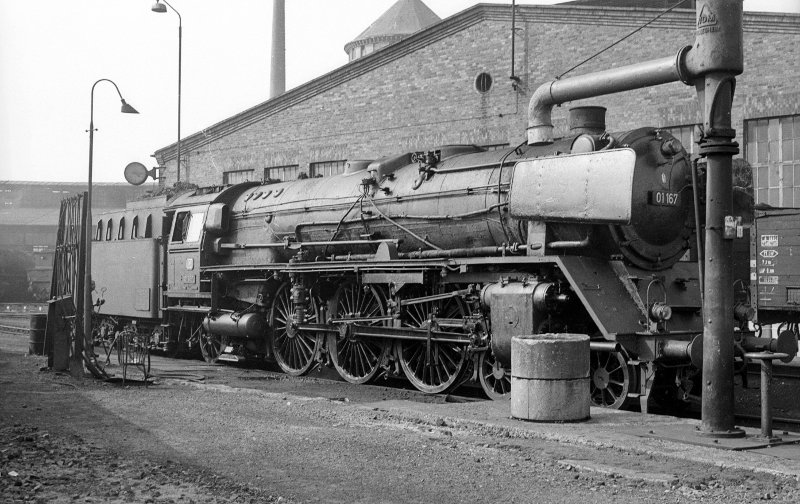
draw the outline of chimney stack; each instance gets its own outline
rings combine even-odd
[[[272,42],[271,57],[270,80],[270,91],[269,98],[273,98],[285,92],[285,0],[273,0]]]

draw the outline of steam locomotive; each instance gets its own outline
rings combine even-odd
[[[490,398],[502,398],[510,393],[510,345],[515,335],[543,333],[583,333],[591,336],[591,396],[594,404],[615,408],[638,399],[645,412],[650,399],[673,402],[692,393],[701,359],[702,307],[696,243],[696,193],[689,156],[676,138],[654,127],[608,134],[601,107],[582,107],[571,112],[571,136],[550,144],[488,151],[472,145],[454,145],[371,160],[350,160],[343,174],[269,184],[254,182],[203,188],[178,195],[134,202],[123,212],[102,215],[96,225],[92,274],[98,295],[104,298],[98,330],[109,332],[131,324],[150,337],[152,346],[171,351],[197,345],[207,362],[261,359],[273,361],[286,373],[298,377],[321,365],[330,365],[349,383],[365,383],[380,376],[403,376],[422,392],[439,393],[469,381],[478,382]]]

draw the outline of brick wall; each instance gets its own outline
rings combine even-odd
[[[585,7],[524,7],[517,20],[516,73],[522,79],[516,91],[511,84],[511,26],[509,8],[477,6],[409,39],[350,64],[188,138],[182,156],[188,169],[181,178],[201,185],[220,184],[225,171],[253,169],[259,180],[265,167],[295,164],[307,172],[309,163],[343,159],[369,159],[451,143],[516,144],[524,141],[529,97],[538,85],[551,79],[651,19],[658,11]],[[800,113],[800,66],[792,63],[800,60],[800,15],[747,14],[745,21],[745,73],[737,79],[733,121],[742,145],[743,119]],[[700,122],[695,90],[681,83],[676,83],[577,102],[553,110],[556,134],[565,134],[567,110],[571,105],[596,104],[608,107],[608,130],[619,131],[642,126],[676,126]],[[566,76],[570,76],[670,56],[693,41],[694,11],[675,11]],[[166,184],[174,183],[174,145],[157,151],[159,160],[168,166]],[[481,94],[474,87],[476,76],[483,71],[494,77],[491,91]]]

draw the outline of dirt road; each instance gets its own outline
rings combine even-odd
[[[488,428],[456,418],[405,414],[381,406],[400,398],[424,400],[414,392],[375,386],[353,387],[343,383],[317,379],[295,380],[257,370],[215,367],[183,360],[181,374],[199,381],[161,379],[154,387],[124,386],[87,379],[76,382],[67,376],[43,369],[45,359],[26,356],[19,342],[0,337],[0,502],[141,502],[145,503],[278,502],[438,502],[580,502],[709,502],[800,501],[800,484],[794,480],[621,451],[608,447],[599,449],[518,436],[513,430]]]

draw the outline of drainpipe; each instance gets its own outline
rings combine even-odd
[[[530,145],[553,143],[552,107],[566,102],[677,81],[695,86],[703,117],[703,137],[700,143],[700,155],[707,158],[707,192],[705,258],[705,289],[703,303],[704,326],[703,349],[703,390],[701,434],[714,437],[739,436],[744,433],[735,427],[733,407],[733,340],[732,241],[725,228],[726,217],[732,216],[732,156],[739,152],[731,122],[731,112],[736,76],[743,72],[743,0],[698,0],[696,6],[696,36],[694,45],[682,48],[675,57],[659,59],[586,75],[547,82],[535,90],[529,105],[527,137]]]

